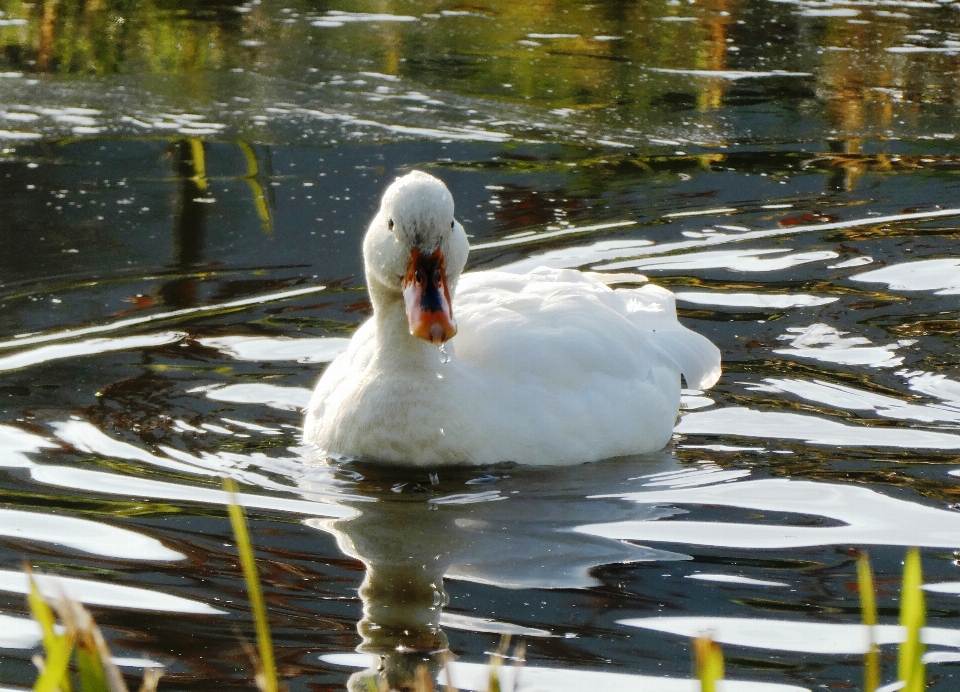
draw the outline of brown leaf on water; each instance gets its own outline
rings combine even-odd
[[[806,213],[796,216],[778,220],[777,222],[779,226],[784,227],[806,225],[818,223],[827,223],[837,221],[838,217],[834,215],[815,213]]]
[[[124,302],[131,303],[134,305],[134,309],[139,310],[149,308],[157,304],[156,300],[153,296],[140,294],[135,295],[124,298]]]

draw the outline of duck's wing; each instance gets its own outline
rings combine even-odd
[[[511,370],[523,379],[533,372],[548,373],[552,383],[576,387],[577,382],[598,372],[625,378],[640,377],[650,364],[670,364],[685,377],[688,387],[700,389],[714,385],[720,374],[720,352],[709,340],[678,323],[673,293],[656,286],[613,290],[596,279],[573,270],[539,269],[522,275],[493,271],[469,273],[462,276],[454,303],[461,334],[453,340],[458,354],[481,365],[488,372]]]

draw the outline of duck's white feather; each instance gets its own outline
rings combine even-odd
[[[672,293],[656,286],[615,290],[577,271],[542,268],[524,275],[487,271],[461,275],[453,301],[459,332],[446,346],[446,355],[434,347],[415,356],[390,350],[389,321],[372,319],[359,328],[347,351],[337,358],[322,377],[309,406],[305,428],[306,440],[331,453],[410,465],[481,464],[509,461],[536,465],[569,464],[658,450],[669,441],[679,408],[681,373],[691,388],[707,388],[719,378],[719,352],[710,341],[678,324]]]

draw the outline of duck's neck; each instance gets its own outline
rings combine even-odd
[[[408,370],[416,368],[435,369],[441,361],[441,354],[437,346],[411,335],[402,293],[378,282],[374,279],[368,279],[368,289],[373,307],[377,333],[377,357],[383,364],[393,364]],[[449,344],[445,350],[450,351]]]

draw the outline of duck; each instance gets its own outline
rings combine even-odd
[[[382,464],[426,467],[491,465],[502,462],[538,466],[562,466],[659,451],[670,442],[680,406],[682,376],[689,389],[709,389],[720,377],[720,352],[710,340],[678,323],[673,293],[649,282],[638,288],[613,288],[587,272],[541,267],[522,275],[502,270],[464,272],[470,247],[463,225],[456,220],[453,195],[440,179],[420,171],[412,171],[390,183],[363,240],[364,269],[373,315],[356,330],[347,347],[322,373],[305,413],[303,441],[330,459],[362,460]]]

